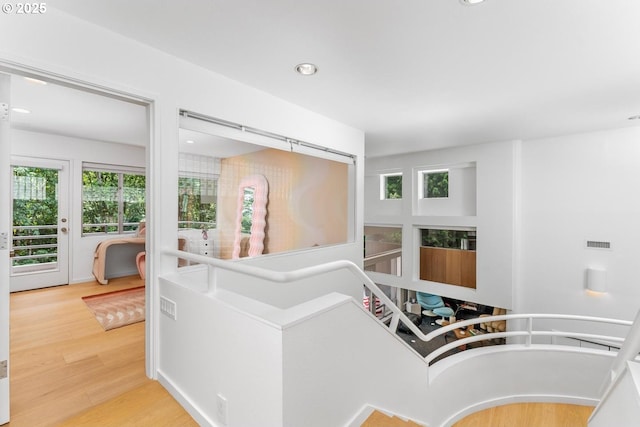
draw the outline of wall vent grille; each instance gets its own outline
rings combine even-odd
[[[587,248],[606,249],[611,249],[611,242],[603,241],[596,241],[588,240],[586,243]]]
[[[177,311],[175,302],[161,295],[160,300],[160,311],[171,319],[176,320]]]

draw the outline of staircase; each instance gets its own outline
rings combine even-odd
[[[371,414],[360,427],[425,427],[422,425],[414,422],[410,420],[405,420],[396,416],[389,416],[375,409]]]
[[[627,361],[627,367],[619,376],[606,392],[602,400],[590,418],[588,426],[591,427],[626,426],[637,425],[637,421],[640,416],[640,363],[635,361]]]

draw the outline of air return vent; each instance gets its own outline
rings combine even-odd
[[[605,249],[611,249],[611,242],[605,241],[597,241],[587,240],[586,243],[586,248]]]
[[[177,316],[176,309],[176,303],[173,301],[161,295],[160,300],[160,311],[171,319],[176,320],[176,314]]]

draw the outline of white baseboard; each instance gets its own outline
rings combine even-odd
[[[373,406],[368,404],[363,406],[361,410],[357,413],[355,417],[350,420],[344,427],[360,427],[375,410],[386,415],[390,417],[395,417],[404,421],[409,421],[409,420],[421,425],[426,425],[426,424],[411,418],[393,412],[389,410]]]
[[[187,397],[184,394],[175,384],[160,371],[158,371],[157,374],[158,380],[163,386],[194,419],[200,426],[217,427],[224,427],[217,424],[202,412],[200,408]]]
[[[364,422],[364,421],[377,409],[369,405],[365,405],[344,427],[360,427]]]
[[[69,281],[69,284],[74,285],[72,284],[77,284],[89,282],[94,281],[96,280],[94,276],[92,275],[90,276],[85,277],[87,278],[75,278]]]

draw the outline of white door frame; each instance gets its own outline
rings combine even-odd
[[[8,367],[9,359],[9,290],[10,260],[9,256],[11,220],[10,209],[2,208],[0,212],[0,425],[9,422],[9,371]],[[10,103],[10,76],[0,72],[0,104],[6,104],[6,115],[4,105],[0,105],[0,200],[4,201],[2,204],[10,199],[10,159],[11,147],[9,138],[10,130],[8,107]]]
[[[69,222],[70,164],[67,160],[12,156],[11,161],[11,167],[18,166],[33,167],[58,170],[58,233],[57,242],[58,248],[57,267],[53,269],[16,274],[15,269],[11,266],[10,291],[13,292],[41,288],[69,283],[69,269],[70,265],[69,248],[69,241],[72,228]],[[11,208],[12,219],[14,213]]]
[[[10,84],[10,77],[7,73],[28,75],[46,80],[55,81],[74,87],[146,105],[148,113],[148,135],[146,155],[146,172],[148,177],[146,194],[147,202],[147,224],[152,227],[154,220],[153,212],[150,208],[155,204],[153,198],[157,194],[153,180],[160,175],[154,170],[161,158],[154,142],[159,129],[155,117],[157,113],[154,96],[133,93],[124,87],[114,88],[112,82],[95,83],[85,76],[71,76],[67,74],[48,70],[42,67],[28,65],[19,61],[13,61],[0,58],[0,101],[9,104]],[[146,287],[146,307],[145,348],[146,373],[148,377],[156,379],[158,362],[158,323],[156,313],[158,313],[157,292],[153,287]],[[10,273],[9,248],[0,250],[0,361],[7,360],[9,364],[9,281]],[[10,200],[10,164],[11,146],[7,136],[9,132],[9,121],[3,122],[0,118],[0,200]],[[0,380],[0,425],[9,421],[9,377]],[[11,219],[8,209],[0,209],[0,233],[9,233],[11,226]],[[154,235],[147,235],[148,254],[154,253]],[[151,272],[155,271],[155,259],[147,257],[147,269]],[[153,274],[147,274],[147,280],[151,280]]]

